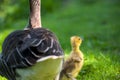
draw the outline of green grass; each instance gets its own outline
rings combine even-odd
[[[102,1],[96,2],[92,4],[90,3],[86,5],[86,3],[76,2],[71,0],[68,4],[63,6],[64,7],[60,9],[62,10],[55,11],[57,12],[50,13],[42,17],[42,19],[43,27],[48,28],[56,34],[62,46],[65,53],[65,54],[69,55],[69,53],[71,49],[69,40],[71,36],[76,35],[81,36],[84,40],[81,47],[82,52],[84,53],[85,61],[84,65],[82,69],[77,78],[79,80],[120,80],[120,44],[120,35],[119,37],[120,31],[120,19],[119,14],[120,16],[120,9],[119,11],[120,6],[116,4],[120,4],[118,3],[112,2],[105,0],[107,1]],[[0,33],[0,45],[2,45],[3,42],[5,37],[12,31],[18,29],[23,29],[27,20],[16,21],[12,23],[14,24],[11,23],[11,26],[8,30],[7,28],[3,29]],[[1,51],[1,46],[0,48]]]
[[[5,78],[0,76],[0,80],[8,80]]]
[[[113,54],[111,53],[112,54],[108,53],[103,53],[99,51],[91,51],[85,54],[85,62],[83,68],[78,77],[78,80],[119,80],[120,78],[120,65],[119,61],[120,61],[118,56],[120,56],[120,55]]]

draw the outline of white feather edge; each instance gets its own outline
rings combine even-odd
[[[63,54],[62,56],[58,56],[52,55],[53,56],[49,56],[38,59],[37,62],[41,62],[46,60],[49,59],[53,59],[64,58]]]

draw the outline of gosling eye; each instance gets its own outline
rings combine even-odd
[[[81,38],[77,39],[80,40],[80,39]]]

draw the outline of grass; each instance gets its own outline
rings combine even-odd
[[[0,76],[0,80],[8,80],[5,78]]]
[[[65,53],[65,54],[69,55],[69,53],[71,49],[69,40],[71,36],[76,35],[81,36],[84,40],[82,44],[81,49],[83,51],[85,58],[85,62],[83,67],[77,78],[79,80],[120,80],[120,44],[120,35],[119,37],[120,31],[120,16],[119,18],[120,12],[119,7],[119,2],[115,3],[106,0],[107,1],[101,1],[93,3],[88,3],[77,1],[76,2],[71,0],[68,4],[64,5],[62,9],[55,12],[47,14],[47,15],[42,17],[42,19],[43,27],[48,28],[52,31],[57,35]],[[2,45],[3,42],[5,37],[12,31],[18,29],[23,29],[27,21],[27,20],[16,21],[14,22],[13,23],[9,29],[3,29],[0,33],[0,45]],[[0,49],[1,51],[1,47],[0,46]]]
[[[78,80],[119,80],[120,78],[120,72],[119,68],[120,70],[120,65],[119,61],[120,61],[118,57],[117,56],[119,55],[113,55],[109,53],[106,53],[106,54],[99,51],[98,50],[95,54],[95,51],[90,51],[92,52],[88,52],[85,56],[85,63],[81,72],[78,77]]]

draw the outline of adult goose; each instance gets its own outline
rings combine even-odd
[[[4,41],[2,47],[2,52],[0,56],[0,75],[5,77],[9,80],[59,80],[59,74],[62,67],[63,59],[63,51],[61,47],[57,38],[54,33],[47,29],[41,27],[40,12],[40,5],[41,1],[39,0],[29,0],[30,6],[30,10],[29,25],[23,30],[19,30],[15,31],[8,35],[6,39]]]

